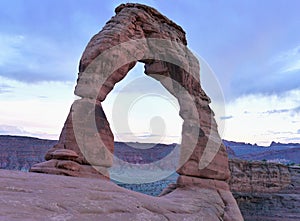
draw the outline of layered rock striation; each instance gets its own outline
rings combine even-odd
[[[229,163],[231,173],[231,177],[229,183],[231,190],[235,192],[264,193],[272,193],[277,192],[287,187],[291,182],[291,177],[290,172],[288,166],[280,164],[274,163],[255,161],[252,162],[240,160],[230,160]]]
[[[4,135],[0,135],[0,169],[18,170],[27,171],[29,170],[31,166],[39,162],[43,161],[44,156],[51,147],[57,143],[57,141],[37,139],[37,138],[24,137]]]
[[[252,162],[237,160],[230,160],[230,168],[232,175],[229,184],[232,192],[246,221],[272,220],[273,221],[293,221],[300,220],[300,214],[299,210],[300,204],[300,168],[294,167],[288,167],[281,164],[261,162],[256,161]]]
[[[213,111],[209,107],[210,100],[201,87],[200,82],[200,69],[198,60],[187,47],[186,35],[182,28],[152,8],[144,5],[128,3],[121,5],[115,9],[116,15],[109,20],[101,31],[90,40],[84,52],[80,61],[78,78],[75,93],[79,98],[73,104],[61,133],[58,144],[48,151],[45,157],[47,161],[33,166],[30,171],[35,172],[83,177],[96,177],[109,178],[108,168],[113,165],[114,137],[101,104],[117,82],[121,81],[137,62],[144,62],[145,74],[157,80],[173,95],[177,98],[180,108],[179,114],[183,120],[180,158],[176,167],[179,176],[176,187],[157,201],[169,206],[169,209],[162,209],[167,213],[175,211],[176,215],[170,215],[170,220],[180,220],[188,214],[188,220],[243,220],[235,201],[226,182],[230,175],[226,150],[218,133]],[[120,216],[122,220],[126,220],[126,213]],[[127,115],[119,109],[118,114],[124,114],[125,120]],[[158,209],[151,208],[152,212]]]

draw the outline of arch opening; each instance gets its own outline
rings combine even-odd
[[[102,103],[103,108],[105,112],[114,136],[114,141],[148,143],[164,143],[162,144],[180,143],[181,141],[182,126],[183,120],[179,115],[180,108],[177,99],[165,89],[163,85],[158,81],[144,74],[143,73],[143,64],[138,62],[134,68],[130,70],[124,78],[117,83],[115,85],[113,89]],[[119,114],[119,112],[127,112],[124,114]],[[125,115],[128,119],[122,119]],[[122,125],[126,123],[126,127]]]
[[[180,106],[176,98],[157,80],[144,74],[144,63],[138,62],[126,75],[123,79],[119,81],[109,93],[102,103],[103,109],[114,135],[114,161],[110,170],[110,176],[112,181],[125,188],[146,194],[156,196],[160,194],[162,190],[171,183],[175,183],[178,176],[175,163],[179,160],[179,149],[181,141],[183,119],[179,116]],[[164,158],[173,151],[177,153],[172,155],[173,161],[163,162]],[[122,119],[123,115],[119,112],[127,112],[127,119]],[[154,164],[150,167],[146,167],[142,164]],[[155,163],[159,161],[162,161],[158,167]]]

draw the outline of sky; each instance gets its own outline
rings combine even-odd
[[[215,111],[221,137],[230,140],[268,145],[273,141],[287,143],[300,141],[300,2],[296,0],[273,0],[257,1],[219,0],[182,1],[178,0],[150,1],[136,1],[134,1],[152,6],[181,26],[186,32],[189,48],[199,57],[201,68],[200,74],[202,86],[212,99],[211,107]],[[124,2],[115,0],[74,0],[13,0],[11,1],[0,1],[0,134],[22,135],[53,139],[57,139],[72,103],[76,98],[73,93],[76,82],[80,57],[91,37],[102,29],[105,24],[114,14],[114,8]],[[180,142],[182,120],[178,114],[178,103],[159,83],[143,74],[143,67],[140,63],[113,90],[103,104],[116,139],[133,139],[145,142],[150,136],[157,142]],[[117,122],[113,122],[112,111],[121,95],[121,101],[128,96],[135,99],[129,108],[128,119],[129,131],[118,128]],[[161,132],[165,136],[155,136]]]

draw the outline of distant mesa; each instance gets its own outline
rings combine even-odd
[[[225,145],[230,159],[241,159],[250,161],[251,160],[255,160],[275,162],[283,164],[300,164],[300,143],[277,143],[273,141],[269,146],[260,146],[255,144],[253,145],[248,143],[223,140],[224,145]]]
[[[285,146],[289,147],[293,146],[296,147],[296,146],[300,147],[300,144],[296,143],[283,143],[272,141],[270,145],[270,147],[281,146]]]

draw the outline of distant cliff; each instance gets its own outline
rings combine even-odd
[[[44,161],[44,157],[48,149],[58,142],[57,141],[40,139],[36,138],[15,136],[0,135],[0,169],[19,170],[24,171],[28,171],[31,166],[36,163]]]
[[[54,140],[48,140],[28,137],[0,135],[0,169],[20,170],[27,171],[34,164],[44,161],[44,157],[48,149],[58,142]],[[269,161],[288,164],[300,164],[300,144],[285,144],[272,142],[270,146],[266,147],[239,142],[229,141],[223,140],[227,150],[230,159],[235,159]],[[175,144],[171,144],[167,145],[163,144],[149,144],[131,143],[115,142],[115,147],[114,154],[119,158],[130,163],[149,163],[163,158],[174,150]],[[151,145],[151,149],[147,147]]]
[[[266,193],[272,193],[277,192],[287,187],[291,182],[291,175],[288,167],[282,164],[262,162],[257,161],[251,162],[239,160],[230,160],[229,163],[231,174],[231,178],[229,182],[232,191],[239,192],[247,192],[251,193],[255,192]]]
[[[237,202],[245,220],[246,221],[272,220],[273,221],[296,221],[300,220],[300,167],[289,167],[281,164],[262,162],[250,162],[238,160],[231,160],[229,161],[231,173],[231,178],[229,182],[231,190]]]
[[[223,140],[223,142],[226,147],[228,155],[230,159],[241,159],[250,161],[251,160],[255,160],[275,162],[279,163],[288,164],[300,164],[300,143],[288,143],[286,144],[273,142],[268,146],[260,146],[256,144],[252,144],[246,143]]]

